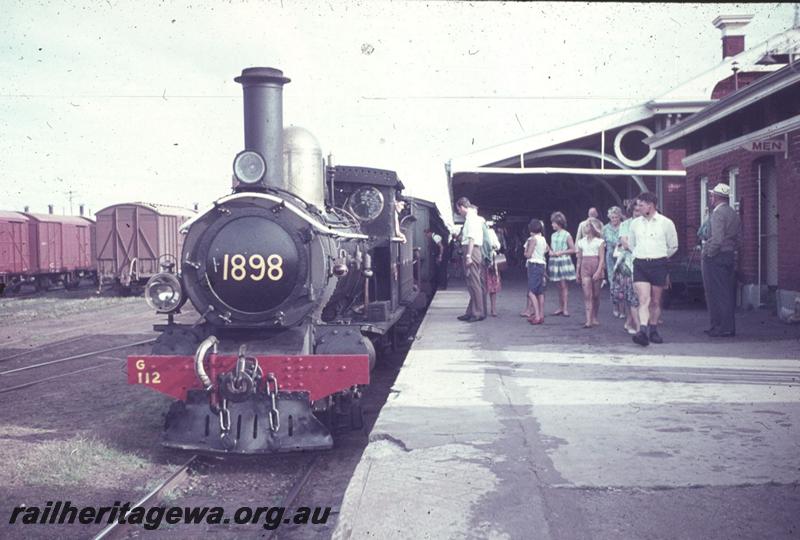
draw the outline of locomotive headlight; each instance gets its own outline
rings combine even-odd
[[[179,281],[174,274],[168,273],[159,273],[150,278],[145,287],[145,299],[148,305],[160,313],[168,313],[174,311],[181,305],[183,298],[183,292]]]
[[[262,156],[257,152],[245,150],[236,155],[233,164],[233,169],[235,177],[241,182],[247,184],[253,184],[258,182],[263,178],[266,171],[266,165]]]

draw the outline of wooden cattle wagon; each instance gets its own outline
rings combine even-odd
[[[162,270],[163,265],[176,264],[180,258],[183,241],[183,236],[179,231],[182,224],[195,215],[194,211],[179,207],[139,202],[112,205],[95,213],[97,223],[96,246],[98,276],[100,284],[111,282],[127,292],[135,285],[143,285],[151,277]]]

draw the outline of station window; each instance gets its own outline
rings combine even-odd
[[[739,173],[739,168],[731,168],[728,172],[728,183],[730,190],[730,196],[729,201],[731,206],[738,212],[739,210],[739,203],[737,195],[737,180]]]
[[[703,176],[699,178],[700,196],[700,226],[707,219],[708,205],[708,177]]]

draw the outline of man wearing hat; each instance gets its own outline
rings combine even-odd
[[[461,197],[456,203],[456,208],[459,214],[466,219],[461,232],[462,236],[461,242],[464,252],[465,281],[470,296],[470,300],[465,314],[458,317],[459,320],[470,322],[483,321],[486,317],[486,296],[482,249],[483,239],[483,219],[477,213],[477,208],[465,197]]]
[[[719,183],[711,190],[709,190],[711,211],[709,237],[702,249],[702,270],[707,306],[712,326],[704,332],[713,337],[731,337],[735,335],[735,305],[736,301],[735,254],[741,241],[740,220],[736,211],[729,204],[730,188],[727,184]]]

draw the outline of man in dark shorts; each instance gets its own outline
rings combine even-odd
[[[668,268],[667,261],[678,249],[678,239],[674,222],[656,210],[657,198],[653,193],[643,192],[637,198],[637,208],[641,215],[631,223],[627,240],[633,254],[633,275],[634,287],[639,303],[640,329],[632,338],[635,343],[646,347],[649,343],[664,343],[657,330],[657,325],[661,312],[661,297],[667,281]]]

